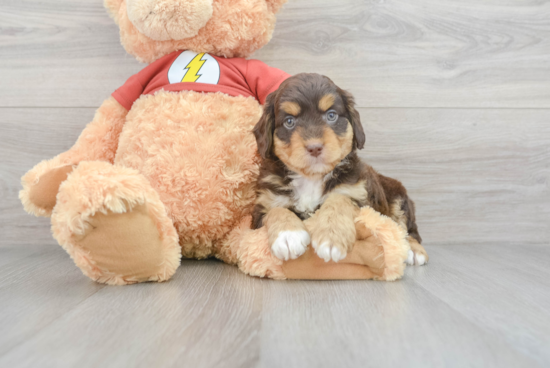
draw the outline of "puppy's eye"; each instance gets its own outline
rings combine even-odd
[[[295,118],[293,117],[287,117],[284,122],[284,126],[288,129],[292,129],[296,125]]]
[[[339,116],[338,115],[335,111],[331,110],[332,111],[328,111],[326,115],[326,118],[329,123],[333,123],[337,121]]]

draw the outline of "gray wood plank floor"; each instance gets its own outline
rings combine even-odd
[[[433,260],[427,267],[408,268],[404,280],[394,283],[350,281],[327,282],[262,280],[245,276],[235,268],[216,261],[186,261],[169,283],[111,287],[96,284],[83,277],[60,247],[6,247],[0,249],[3,263],[0,269],[0,367],[178,367],[244,367],[362,367],[367,366],[470,367],[528,367],[547,366],[550,359],[549,271],[545,268],[550,252],[547,246],[516,246],[503,248],[501,244],[486,244],[477,246],[427,246]]]
[[[143,66],[121,48],[117,29],[98,0],[0,0],[0,299],[0,367],[176,367],[310,367],[414,366],[419,367],[550,367],[550,243],[550,0],[290,0],[281,12],[273,40],[253,57],[291,73],[319,71],[356,95],[367,137],[366,149],[360,154],[382,173],[402,180],[416,203],[420,230],[431,258],[429,266],[408,268],[404,280],[392,283],[350,281],[320,282],[262,280],[245,276],[235,268],[215,261],[185,261],[170,283],[112,287],[95,284],[84,277],[50,235],[49,220],[25,215],[17,198],[20,177],[35,164],[70,147],[103,99]]]

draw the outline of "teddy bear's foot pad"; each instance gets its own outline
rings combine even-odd
[[[130,212],[122,213],[114,213],[109,211],[105,213],[99,212],[89,218],[87,231],[76,239],[75,245],[87,253],[98,269],[104,274],[110,274],[124,279],[128,283],[148,280],[159,271],[159,267],[163,262],[163,245],[157,228],[148,213],[146,205],[137,205]]]
[[[338,262],[331,261],[326,262],[317,255],[312,247],[309,247],[305,254],[295,260],[291,260],[283,263],[283,271],[287,279],[333,280],[344,279],[368,279],[379,278],[381,275],[381,271],[370,268],[363,264],[355,263],[357,258],[361,257],[352,251],[344,260]]]

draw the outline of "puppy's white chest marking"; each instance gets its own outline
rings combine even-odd
[[[299,212],[308,213],[313,213],[318,206],[324,201],[323,190],[324,179],[311,179],[299,176],[293,179],[291,184],[294,192],[293,198],[294,202],[294,206]]]

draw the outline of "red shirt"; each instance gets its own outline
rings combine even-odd
[[[159,59],[128,79],[125,84],[116,90],[112,95],[122,106],[129,110],[134,102],[143,94],[152,94],[159,90],[172,91],[222,92],[232,96],[254,96],[262,105],[270,93],[276,90],[283,81],[289,77],[287,73],[267,65],[257,60],[248,60],[241,58],[232,58],[228,59],[204,53],[197,53],[190,51],[176,51]]]

